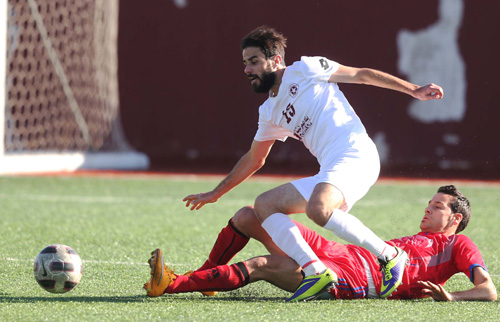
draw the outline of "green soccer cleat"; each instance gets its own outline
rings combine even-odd
[[[297,289],[292,297],[286,299],[286,302],[308,301],[316,299],[331,288],[335,286],[338,282],[337,276],[332,270],[328,268],[324,273],[317,275],[313,275],[305,277],[302,282]]]
[[[380,269],[382,273],[382,280],[380,294],[380,298],[386,298],[392,294],[402,282],[404,270],[408,262],[408,257],[407,253],[403,250],[397,247],[395,247],[397,251],[397,255],[393,259],[386,261],[379,259],[378,260],[381,266]]]

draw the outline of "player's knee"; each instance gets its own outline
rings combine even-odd
[[[260,256],[252,259],[252,262],[254,269],[260,270],[265,269],[268,263],[267,257],[265,256]]]
[[[331,210],[330,210],[326,207],[325,207],[321,204],[309,204],[309,202],[306,208],[306,213],[309,218],[314,222],[320,226],[323,227],[327,223],[329,218],[331,214]]]
[[[246,206],[237,211],[231,220],[236,229],[237,229],[242,232],[245,232],[248,228],[253,226],[254,225],[260,225],[260,223],[257,218],[254,211],[254,207],[252,206]]]
[[[269,272],[277,270],[280,266],[280,262],[272,255],[264,255],[266,256],[261,256],[252,258],[250,261],[253,269],[254,269],[261,272]]]
[[[256,198],[254,205],[254,212],[257,218],[261,223],[270,215],[276,211],[271,210],[273,209],[273,205],[272,198],[270,198],[269,194],[265,193],[263,193]]]
[[[295,261],[290,258],[279,255],[266,255],[257,257],[251,259],[252,264],[252,268],[261,273],[266,274],[266,276],[271,276],[268,274],[273,274],[286,275],[290,276],[290,274],[297,273],[301,278],[301,268]]]
[[[260,280],[264,280],[268,279],[268,277],[267,256],[259,256],[244,261],[245,264],[249,272],[251,282],[254,282]]]

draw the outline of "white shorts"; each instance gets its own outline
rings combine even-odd
[[[357,138],[353,146],[341,154],[331,158],[321,164],[320,172],[314,176],[300,179],[291,182],[303,197],[308,201],[315,187],[319,183],[330,183],[341,191],[344,197],[345,203],[341,206],[340,210],[349,211],[355,203],[365,195],[378,178],[380,171],[380,159],[375,145],[368,135],[364,135]]]

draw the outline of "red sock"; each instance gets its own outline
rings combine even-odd
[[[224,228],[220,232],[208,258],[206,262],[196,271],[200,271],[220,265],[224,265],[228,263],[239,251],[245,247],[249,240],[249,238],[237,230],[231,220],[229,220],[228,225]]]
[[[249,283],[249,275],[246,265],[242,262],[240,262],[229,266],[227,265],[222,265],[212,268],[206,270],[193,272],[190,276],[179,275],[172,284],[168,286],[165,292],[170,294],[175,293],[202,291],[227,291],[239,288]]]

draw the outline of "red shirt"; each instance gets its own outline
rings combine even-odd
[[[479,266],[486,270],[485,264],[478,248],[467,236],[461,235],[452,235],[448,237],[443,234],[421,233],[416,234],[416,235],[394,239],[387,243],[399,247],[407,252],[409,259],[409,263],[406,268],[403,278],[403,284],[389,297],[392,299],[410,299],[420,298],[425,296],[421,291],[424,287],[416,282],[421,281],[429,281],[435,284],[439,284],[444,285],[447,280],[456,273],[462,272],[466,274],[473,283],[473,276],[472,271],[474,267]],[[380,289],[382,275],[379,270],[379,266],[375,256],[364,249],[360,247],[350,245],[346,247],[353,247],[368,261],[375,282],[376,290]]]
[[[442,234],[420,233],[415,235],[391,240],[389,244],[399,247],[407,252],[409,259],[403,278],[403,284],[388,298],[393,299],[410,299],[421,298],[425,296],[421,291],[423,287],[417,281],[429,281],[435,284],[444,285],[447,280],[456,273],[464,272],[473,283],[472,269],[477,266],[487,270],[478,248],[466,235],[452,235],[448,237]],[[368,293],[368,287],[366,270],[360,255],[364,258],[372,274],[377,294],[380,289],[382,275],[379,269],[379,264],[375,256],[363,248],[358,246],[341,244],[327,239],[299,223],[295,222],[305,239],[323,263],[338,275],[339,284],[330,292],[337,298],[345,299],[362,298],[366,297]]]

